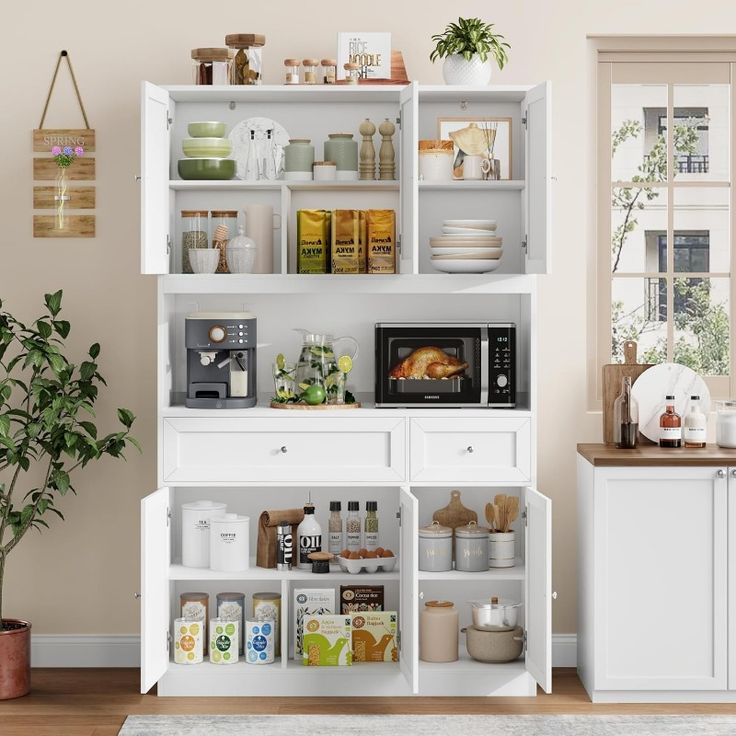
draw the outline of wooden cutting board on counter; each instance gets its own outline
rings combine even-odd
[[[613,408],[614,402],[621,391],[621,383],[623,378],[630,377],[633,384],[640,375],[650,368],[653,364],[637,362],[637,342],[627,340],[624,344],[624,363],[604,365],[602,369],[602,404],[603,438],[606,444],[614,444]]]
[[[461,501],[461,494],[459,490],[452,490],[449,504],[445,507],[434,512],[433,519],[437,521],[442,525],[454,529],[459,526],[467,525],[471,521],[478,522],[478,517],[476,512],[464,506]]]

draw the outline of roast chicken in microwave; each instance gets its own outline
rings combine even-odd
[[[461,374],[468,368],[468,364],[448,354],[438,347],[432,346],[427,346],[416,349],[392,368],[389,374],[389,378],[402,379],[441,379],[450,378]]]

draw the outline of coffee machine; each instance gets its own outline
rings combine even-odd
[[[193,408],[247,408],[255,406],[257,401],[256,356],[257,339],[256,316],[247,312],[196,312],[187,316],[185,322],[185,344],[187,351],[187,385],[186,406]]]

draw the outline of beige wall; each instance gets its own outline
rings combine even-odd
[[[0,296],[15,313],[31,319],[45,291],[65,289],[65,316],[74,324],[70,344],[81,353],[96,338],[102,345],[101,366],[111,388],[100,405],[100,420],[111,425],[115,405],[128,405],[139,417],[135,430],[145,447],[144,456],[131,455],[128,464],[105,461],[77,478],[78,496],[62,501],[69,520],[24,541],[9,563],[6,614],[30,618],[38,633],[137,633],[139,609],[131,594],[138,589],[139,551],[139,498],[155,487],[154,329],[155,281],[139,275],[139,192],[133,178],[139,171],[139,82],[189,83],[189,48],[220,44],[226,32],[255,31],[267,34],[265,82],[279,82],[284,56],[326,55],[334,51],[336,30],[392,30],[395,48],[402,48],[410,76],[425,83],[441,83],[441,69],[429,63],[430,37],[455,15],[488,15],[513,45],[510,65],[494,79],[500,83],[529,83],[550,79],[553,85],[554,253],[553,274],[541,279],[541,381],[539,486],[554,501],[554,584],[560,595],[554,609],[554,631],[575,632],[575,442],[599,439],[599,415],[585,413],[587,242],[585,185],[589,116],[587,33],[721,33],[736,29],[736,6],[729,0],[607,0],[543,0],[494,3],[466,0],[454,4],[437,0],[386,3],[250,2],[188,0],[111,3],[37,1],[15,4],[6,18],[0,84],[2,147],[0,266]],[[98,238],[86,241],[32,240],[31,235],[30,130],[37,125],[58,49],[70,49],[98,143]],[[47,121],[48,126],[80,125],[65,74]]]

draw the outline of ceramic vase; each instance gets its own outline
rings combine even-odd
[[[480,86],[489,84],[492,73],[492,61],[490,57],[484,62],[475,53],[468,62],[462,54],[454,54],[446,57],[443,66],[443,76],[445,83],[449,85]]]

